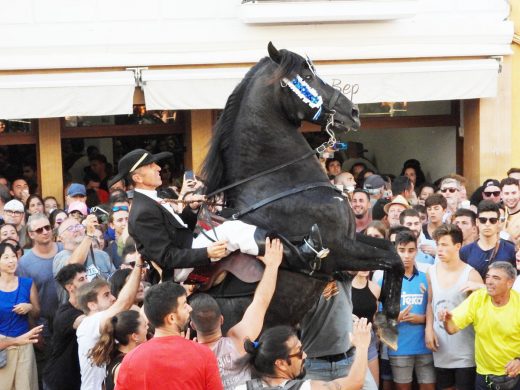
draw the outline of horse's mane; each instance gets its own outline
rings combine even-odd
[[[248,71],[244,78],[237,86],[227,100],[225,107],[220,117],[215,125],[209,150],[202,167],[202,173],[207,189],[207,193],[211,193],[218,188],[230,183],[225,183],[224,178],[224,173],[229,164],[229,162],[233,157],[228,151],[234,138],[233,133],[235,129],[235,124],[242,100],[252,80],[260,73],[259,70],[270,64],[274,63],[270,57],[265,57]],[[301,65],[302,57],[296,54],[286,50],[279,50],[281,61],[269,82],[271,83],[279,82],[283,77],[292,77]]]

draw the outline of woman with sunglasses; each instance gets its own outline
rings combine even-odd
[[[40,310],[37,290],[31,279],[16,276],[16,271],[18,264],[18,258],[15,247],[7,243],[0,243],[0,335],[7,337],[18,337],[29,331],[29,316],[33,319],[38,319]],[[7,349],[7,365],[0,370],[0,389],[18,389],[37,390],[38,386],[36,362],[32,344],[18,346],[12,346]]]

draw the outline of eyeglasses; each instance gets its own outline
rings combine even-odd
[[[496,197],[500,196],[501,192],[502,191],[484,191],[483,194],[484,196],[489,197],[493,196]]]
[[[441,193],[445,193],[447,192],[454,193],[458,191],[458,189],[454,188],[442,188],[440,189]]]
[[[112,212],[123,211],[127,211],[128,213],[129,209],[128,206],[116,206],[112,208]]]
[[[485,224],[489,221],[493,225],[498,223],[499,219],[500,218],[493,217],[489,218],[483,217],[478,217],[478,219],[481,224]]]
[[[293,357],[297,357],[298,359],[302,359],[304,353],[302,345],[297,353],[291,354],[287,356],[287,359],[289,359]]]
[[[45,225],[45,226],[32,230],[34,232],[38,234],[42,234],[44,231],[47,232],[51,231],[52,229],[50,225]]]
[[[66,228],[65,231],[73,232],[85,230],[85,226],[84,226],[81,224],[75,224],[77,225],[72,225]]]
[[[24,213],[25,212],[18,211],[8,210],[4,210],[5,214],[13,216],[14,215],[23,215]]]

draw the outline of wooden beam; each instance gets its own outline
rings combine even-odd
[[[212,136],[212,131],[214,120],[214,115],[213,110],[192,110],[190,119],[187,127],[186,144],[187,149],[185,157],[185,165],[188,169],[192,169],[196,174],[200,174],[202,163],[207,153],[210,140]]]
[[[59,118],[50,118],[48,119],[39,119],[38,144],[37,148],[38,152],[38,171],[41,185],[40,185],[42,197],[53,196],[63,205],[63,172],[61,142],[61,126]]]

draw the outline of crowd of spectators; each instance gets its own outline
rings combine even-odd
[[[5,351],[8,359],[0,371],[0,389],[142,389],[153,374],[159,387],[166,376],[177,375],[177,388],[238,389],[281,386],[287,389],[327,388],[330,381],[336,388],[431,389],[516,388],[520,365],[520,282],[516,275],[520,265],[520,169],[511,169],[505,178],[488,179],[473,193],[466,192],[466,179],[454,173],[429,184],[418,160],[406,160],[400,176],[382,175],[358,163],[345,172],[337,159],[324,160],[324,170],[351,205],[357,233],[392,243],[404,266],[398,345],[395,351],[380,343],[372,322],[380,306],[383,271],[339,273],[303,320],[297,333],[286,326],[262,332],[263,320],[275,289],[277,271],[283,254],[280,241],[266,242],[265,273],[242,320],[225,335],[220,328],[223,320],[216,300],[201,293],[188,305],[190,290],[170,281],[153,286],[149,283],[150,263],[143,261],[127,231],[133,192],[124,180],[109,184],[112,171],[104,156],[90,153],[76,171],[83,174],[82,180],[74,180],[65,187],[64,204],[54,197],[41,198],[35,185],[22,177],[0,176],[0,331],[0,358]],[[163,197],[174,198],[198,188],[198,180],[185,180],[181,189],[171,188],[172,179],[164,176]],[[195,343],[186,339],[189,325],[199,334]],[[152,359],[165,362],[153,368],[147,363]],[[180,216],[183,209],[173,206]]]

